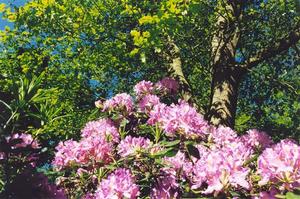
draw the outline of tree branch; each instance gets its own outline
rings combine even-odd
[[[287,37],[279,40],[276,44],[268,47],[257,52],[257,54],[247,60],[245,64],[241,65],[243,69],[250,69],[256,66],[262,62],[269,59],[274,57],[287,50],[292,46],[296,44],[300,39],[300,24],[298,23],[295,29],[289,33]]]

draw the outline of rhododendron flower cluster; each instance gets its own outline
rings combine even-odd
[[[247,180],[250,169],[244,166],[245,161],[246,161],[250,154],[249,150],[246,146],[241,143],[236,143],[229,146],[225,146],[220,148],[216,148],[204,150],[201,150],[201,157],[196,163],[193,170],[194,175],[193,180],[193,184],[192,188],[197,189],[201,187],[205,182],[208,186],[207,189],[202,193],[208,194],[213,192],[217,193],[231,186],[236,188],[241,187],[246,189],[250,189],[250,185]]]
[[[142,137],[133,137],[129,135],[123,140],[122,140],[118,146],[118,153],[121,157],[125,157],[127,156],[136,154],[143,150],[148,149],[150,148],[151,144],[150,140]]]
[[[111,143],[106,142],[103,138],[99,137],[91,137],[87,138],[84,138],[78,142],[72,140],[68,140],[64,142],[60,142],[56,148],[57,152],[56,152],[54,161],[53,162],[54,166],[60,169],[64,167],[72,166],[74,164],[84,165],[92,162],[107,163],[111,161],[112,145]]]
[[[129,169],[119,168],[107,177],[107,179],[103,179],[99,185],[97,189],[95,194],[96,198],[103,199],[114,199],[114,198],[118,199],[125,198],[132,199],[136,198],[139,194],[139,189],[138,185],[135,184],[135,180]]]
[[[134,86],[134,90],[137,97],[139,98],[144,96],[144,95],[160,93],[162,95],[169,94],[173,94],[177,92],[179,88],[179,85],[177,81],[172,78],[166,77],[156,83],[155,84],[149,81],[146,81],[144,80],[138,83]]]
[[[170,137],[176,136],[176,133],[184,135],[184,137],[189,138],[195,138],[202,137],[206,134],[208,125],[201,115],[192,107],[187,103],[183,101],[179,101],[179,104],[173,104],[169,106],[158,105],[158,107],[155,107],[153,111],[151,111],[150,116],[148,123],[151,124],[158,122],[162,127],[165,131],[167,136],[172,136]]]
[[[257,172],[261,175],[262,179],[259,182],[260,185],[266,185],[267,183],[271,183],[278,184],[282,186],[281,188],[290,190],[296,187],[300,187],[300,146],[294,142],[290,140],[282,140],[281,142],[275,145],[270,148],[265,149],[261,155],[258,160],[258,168]]]
[[[272,141],[270,137],[265,132],[259,131],[256,129],[252,129],[246,132],[248,133],[244,135],[241,138],[244,142],[248,144],[252,147],[257,148],[264,149],[271,146],[273,142]]]
[[[183,179],[185,178],[189,178],[189,177],[191,174],[193,167],[193,161],[195,161],[198,159],[194,158],[192,159],[194,160],[188,160],[186,156],[183,152],[179,151],[178,151],[176,155],[172,157],[167,157],[163,158],[164,163],[171,168],[173,168],[177,173],[182,174]]]
[[[160,100],[158,96],[149,94],[145,96],[139,101],[139,109],[140,107],[141,111],[150,112],[153,108],[156,105],[160,103]]]
[[[275,145],[267,133],[254,129],[249,130],[241,135],[229,127],[210,125],[196,109],[183,100],[179,100],[173,95],[179,87],[178,83],[173,79],[166,78],[156,83],[145,81],[140,82],[134,87],[135,97],[125,93],[119,94],[103,102],[98,101],[96,105],[107,118],[99,118],[98,120],[89,122],[82,128],[80,141],[69,140],[59,143],[53,163],[54,167],[60,170],[65,169],[69,171],[61,178],[77,185],[76,190],[81,190],[80,196],[87,199],[124,198],[134,198],[150,196],[151,199],[164,199],[200,196],[234,198],[272,198],[276,194],[282,194],[300,187],[300,147],[295,141],[285,140]],[[172,94],[172,98],[168,98],[165,93]],[[239,195],[239,197],[233,196],[233,192]]]
[[[118,130],[114,124],[112,120],[108,119],[100,119],[100,120],[88,122],[85,126],[83,130],[82,128],[81,136],[86,138],[91,137],[99,137],[104,138],[107,140],[111,140],[114,142],[118,142],[120,138],[120,136]]]
[[[12,142],[10,141],[19,139],[20,141],[20,143],[18,143],[12,146],[12,148],[15,148],[28,147],[28,146],[34,149],[36,149],[40,147],[38,142],[37,141],[33,139],[32,135],[23,133],[16,133],[6,138],[7,142]]]
[[[222,145],[222,146],[230,143],[236,140],[237,136],[236,132],[231,129],[232,128],[222,126],[216,127],[218,128],[212,127],[210,128],[210,132],[211,132],[209,137],[213,140],[213,142],[217,144],[218,145]]]
[[[104,102],[103,111],[114,111],[123,110],[127,112],[127,113],[131,113],[133,109],[133,100],[131,96],[125,93],[120,93],[122,94],[118,94],[112,98]]]
[[[139,96],[147,95],[148,94],[152,94],[154,90],[154,86],[152,82],[143,80],[143,81],[140,82],[134,86],[134,90],[136,95]]]
[[[160,174],[157,178],[156,180],[157,182],[153,187],[151,191],[150,196],[153,199],[173,198],[177,198],[179,195],[179,184],[178,184],[175,171],[171,169],[163,169]]]
[[[158,90],[168,93],[176,93],[179,88],[179,85],[177,81],[172,78],[166,77],[164,78],[155,84],[155,86],[156,86]]]

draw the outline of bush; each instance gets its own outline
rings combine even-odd
[[[170,78],[166,78],[157,83],[142,81],[135,86],[135,99],[125,93],[119,94],[108,100],[95,102],[96,106],[104,112],[104,117],[94,121],[88,122],[82,130],[80,141],[70,140],[59,143],[53,162],[54,169],[62,174],[57,179],[57,185],[63,189],[68,197],[97,198],[154,198],[208,197],[221,198],[227,197],[248,198],[273,198],[277,196],[289,198],[300,186],[300,146],[292,140],[283,140],[275,145],[271,139],[266,133],[255,129],[250,130],[241,136],[230,128],[221,126],[217,127],[211,125],[192,107],[187,103],[181,100],[175,103],[178,84]]]

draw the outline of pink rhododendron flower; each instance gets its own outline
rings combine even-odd
[[[220,126],[218,127],[211,127],[210,130],[211,131],[210,138],[218,145],[225,145],[232,142],[236,140],[237,136],[236,132],[234,131],[229,127]]]
[[[167,136],[173,137],[176,136],[176,133],[184,135],[187,138],[194,138],[203,137],[206,132],[208,125],[206,121],[203,118],[194,108],[190,106],[185,101],[180,101],[178,105],[173,104],[169,107],[164,107],[163,105],[159,105],[159,107],[154,106],[154,111],[150,112],[150,117],[148,123],[153,124],[154,121],[158,122],[162,127],[165,131]]]
[[[52,164],[59,168],[61,168],[69,165],[73,162],[76,162],[76,151],[79,145],[79,143],[75,141],[71,140],[68,140],[64,142],[60,142],[56,148],[57,152],[55,154],[55,158]]]
[[[103,179],[100,183],[95,194],[95,198],[98,199],[124,199],[122,198],[134,199],[138,197],[139,195],[139,188],[135,183],[135,179],[131,173],[129,169],[119,168],[107,177],[107,179]]]
[[[140,107],[141,111],[144,111],[148,113],[149,112],[153,109],[154,106],[160,103],[160,99],[155,95],[149,95],[151,94],[144,96],[139,102],[139,109]]]
[[[244,166],[246,159],[249,155],[249,150],[243,143],[239,142],[230,146],[222,147],[220,148],[216,147],[212,149],[205,149],[200,147],[200,159],[196,163],[193,170],[194,175],[193,178],[193,184],[192,189],[200,189],[204,182],[208,185],[207,189],[202,193],[207,194],[213,193],[217,194],[230,186],[237,188],[237,187],[241,187],[246,189],[250,189],[250,185],[246,179],[248,175],[250,170]]]
[[[5,153],[4,152],[0,152],[0,160],[3,159],[5,159]]]
[[[87,138],[84,138],[78,142],[72,140],[68,140],[64,142],[60,142],[56,149],[57,150],[53,164],[59,169],[69,166],[73,164],[86,164],[92,161],[95,162],[105,163],[109,163],[111,160],[112,145],[103,139],[99,137],[91,137]]]
[[[82,137],[100,137],[106,140],[110,140],[114,142],[118,142],[120,138],[120,136],[118,130],[115,126],[112,120],[108,119],[100,119],[100,120],[88,122],[82,130],[81,132]]]
[[[151,125],[155,125],[156,123],[161,122],[161,120],[163,117],[163,115],[167,114],[168,108],[169,108],[166,104],[160,103],[156,105],[155,105],[151,111],[150,112],[150,116],[147,122],[147,123]]]
[[[265,191],[260,192],[259,195],[260,196],[256,196],[251,199],[277,199],[276,195],[280,193],[276,188],[272,187],[271,188],[269,192]]]
[[[243,135],[241,138],[244,142],[248,144],[252,147],[257,148],[264,149],[271,146],[272,142],[273,143],[270,137],[265,132],[259,131],[256,129],[250,129],[252,130],[248,130],[246,135]]]
[[[116,95],[112,98],[104,102],[103,111],[110,111],[114,110],[115,111],[121,111],[119,110],[126,111],[127,113],[131,113],[133,110],[133,101],[131,96],[126,93],[121,93]]]
[[[164,78],[155,84],[156,89],[163,92],[168,93],[176,93],[179,88],[179,85],[177,81],[172,78],[166,77]]]
[[[103,108],[103,101],[102,100],[98,100],[94,102],[95,106],[98,108]]]
[[[153,84],[152,82],[143,80],[144,81],[142,81],[138,83],[134,86],[134,91],[137,96],[140,97],[144,95],[151,94],[153,92],[154,88]]]
[[[263,152],[258,159],[258,167],[257,171],[261,176],[262,178],[258,185],[264,185],[269,182],[276,183],[280,184],[282,189],[292,190],[296,187],[300,187],[300,146],[291,140],[286,139],[275,145],[270,148],[266,148]]]
[[[97,198],[93,195],[95,194],[89,193],[85,194],[82,198],[83,199],[95,199]]]
[[[16,139],[20,139],[21,141],[21,143],[18,143],[11,147],[14,148],[18,148],[25,147],[29,146],[35,149],[40,148],[39,143],[35,140],[33,138],[30,134],[21,133],[18,133],[14,134],[6,138],[6,139],[9,143],[10,141]]]
[[[178,170],[182,168],[185,162],[187,161],[184,153],[180,151],[178,151],[176,155],[172,157],[166,157],[163,159],[166,164],[167,162],[167,165],[169,165],[173,168],[178,169]]]
[[[118,146],[118,153],[121,157],[125,157],[131,155],[137,154],[139,152],[150,148],[152,144],[151,144],[150,140],[142,137],[133,137],[129,135],[130,136],[126,136],[124,140],[121,140],[120,144]]]
[[[167,157],[163,158],[164,163],[170,167],[174,169],[177,171],[181,172],[182,170],[183,177],[191,176],[190,175],[192,171],[193,167],[193,166],[192,162],[188,160],[183,152],[179,151],[178,151],[176,155],[172,157]]]
[[[150,196],[151,199],[166,199],[177,198],[179,195],[178,191],[179,187],[179,185],[177,182],[176,178],[176,174],[175,170],[171,169],[164,169],[162,170],[161,171],[161,175],[155,180],[157,180],[157,184],[155,184],[151,191]]]

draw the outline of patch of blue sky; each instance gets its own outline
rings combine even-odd
[[[16,7],[22,6],[28,1],[30,0],[0,0],[0,4],[2,3],[6,4],[6,5],[11,7],[12,11],[13,10],[15,6]],[[13,23],[6,20],[2,18],[2,13],[0,13],[0,30],[4,30],[7,25],[9,28],[13,28]]]

